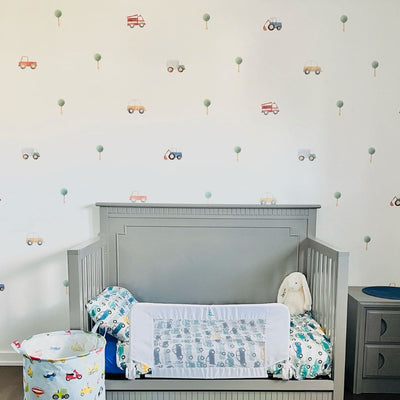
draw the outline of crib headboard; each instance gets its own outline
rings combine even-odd
[[[98,203],[100,210],[100,235],[104,244],[105,276],[107,285],[119,285],[130,289],[139,301],[156,302],[218,304],[229,303],[251,303],[274,302],[281,281],[286,274],[299,269],[299,245],[305,238],[315,236],[317,205],[278,205],[270,206],[248,205],[194,205],[152,204],[120,204]]]

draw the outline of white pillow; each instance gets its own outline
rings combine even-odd
[[[122,341],[125,341],[129,339],[129,314],[132,304],[137,301],[127,289],[116,286],[110,286],[98,295],[93,298],[87,303],[86,308],[90,316],[95,323],[100,321],[100,327],[104,329],[111,335]]]

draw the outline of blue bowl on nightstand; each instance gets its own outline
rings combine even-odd
[[[362,289],[362,292],[368,295],[370,295],[376,297],[390,299],[396,300],[400,300],[400,287],[386,286],[369,286],[371,287],[366,287]]]

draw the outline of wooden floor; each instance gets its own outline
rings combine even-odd
[[[23,400],[22,370],[22,367],[4,367],[0,366],[0,400]],[[373,394],[353,395],[349,393],[345,393],[344,400],[400,400],[400,394],[387,394],[383,395],[379,394]]]

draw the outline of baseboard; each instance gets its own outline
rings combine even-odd
[[[12,351],[7,352],[5,351],[0,351],[0,366],[22,366],[23,363],[22,356]]]

